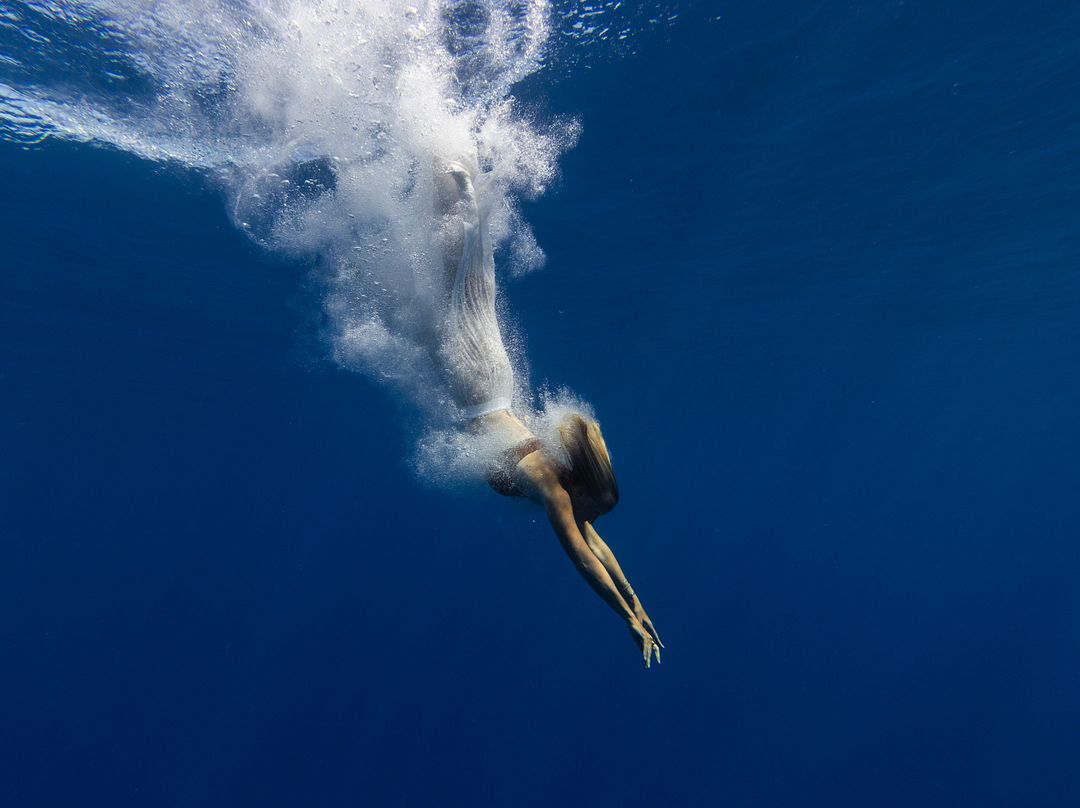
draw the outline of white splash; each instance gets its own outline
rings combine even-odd
[[[483,168],[476,189],[487,206],[500,274],[528,272],[543,264],[543,254],[519,211],[518,200],[542,194],[556,175],[559,156],[577,140],[575,121],[551,120],[541,124],[517,112],[511,87],[543,67],[552,27],[567,16],[552,11],[547,0],[267,0],[261,3],[238,0],[63,0],[0,3],[0,138],[30,144],[52,137],[112,146],[141,156],[198,170],[224,189],[234,223],[266,248],[314,258],[327,281],[326,305],[334,355],[345,366],[360,369],[405,394],[436,427],[440,414],[452,410],[432,350],[441,265],[432,230],[434,160],[470,156]],[[421,440],[421,464],[472,454],[441,431]]]

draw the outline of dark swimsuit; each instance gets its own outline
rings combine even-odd
[[[542,443],[534,437],[526,440],[501,452],[488,471],[488,481],[492,489],[498,493],[507,496],[520,496],[521,494],[513,480],[513,475],[517,464],[528,455],[542,448]]]

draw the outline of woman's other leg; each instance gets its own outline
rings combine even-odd
[[[437,179],[440,206],[443,211],[442,236],[445,263],[449,274],[448,306],[442,350],[443,359],[458,403],[465,411],[467,417],[474,417],[496,410],[509,408],[513,390],[513,372],[502,338],[496,311],[496,291],[493,256],[485,221],[477,202],[471,175],[460,163],[452,163]]]

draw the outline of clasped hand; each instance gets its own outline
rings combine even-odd
[[[634,615],[626,621],[632,638],[642,653],[644,663],[646,668],[650,667],[654,653],[658,664],[660,663],[660,650],[664,647],[651,620],[645,612],[638,598],[634,595],[633,600]]]

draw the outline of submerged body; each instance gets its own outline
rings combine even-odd
[[[618,503],[618,491],[606,446],[596,421],[573,412],[560,422],[558,432],[565,458],[555,456],[512,410],[514,385],[512,366],[502,339],[495,306],[496,294],[493,256],[483,212],[478,203],[472,181],[473,173],[461,163],[453,162],[437,168],[437,205],[447,285],[447,308],[439,354],[456,401],[471,432],[494,437],[503,448],[491,462],[487,474],[492,487],[502,495],[525,497],[543,508],[563,548],[590,586],[626,623],[648,667],[662,646],[659,636],[611,550],[596,531],[592,523]]]

